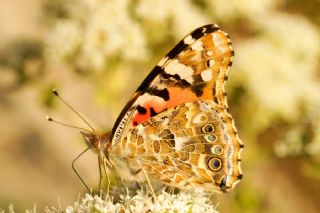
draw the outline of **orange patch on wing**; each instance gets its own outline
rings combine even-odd
[[[184,103],[191,102],[193,102],[200,99],[204,100],[205,99],[211,99],[212,95],[211,88],[205,88],[203,96],[200,98],[195,95],[190,89],[185,89],[178,87],[169,87],[171,88],[167,88],[169,92],[169,100],[165,101],[161,98],[157,96],[153,96],[151,95],[145,98],[145,100],[139,105],[146,109],[146,113],[142,114],[137,111],[135,113],[133,116],[132,125],[135,126],[146,121],[147,120],[152,117],[151,110],[152,110],[157,114],[169,108],[175,107]]]
[[[167,102],[167,108],[170,108],[183,104],[183,103],[192,102],[198,99],[197,97],[191,90],[179,88],[180,87],[170,87],[172,88],[168,88],[169,94],[170,99]]]
[[[138,124],[142,123],[150,118],[151,118],[151,111],[152,109],[155,113],[159,113],[166,109],[166,101],[165,101],[161,98],[157,96],[150,96],[146,98],[146,100],[142,103],[139,105],[143,107],[146,109],[146,113],[145,114],[141,114],[137,110],[133,116],[132,123],[133,126],[137,126]]]

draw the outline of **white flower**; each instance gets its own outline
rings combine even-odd
[[[238,17],[245,18],[254,19],[262,15],[269,13],[274,7],[280,3],[281,3],[281,1],[269,0],[260,0],[258,4],[256,0],[244,0],[240,1],[236,0],[228,0],[230,1],[218,0],[213,1],[211,0],[205,0],[205,1],[208,5],[214,16],[223,21],[231,21],[229,20],[240,18]]]
[[[202,25],[207,24],[210,22],[208,18],[190,1],[188,0],[173,0],[169,3],[165,1],[145,0],[147,1],[139,1],[139,2],[135,10],[138,16],[149,21],[156,23],[161,23],[169,21],[167,20],[172,20],[172,28],[173,32],[170,32],[179,39],[183,36],[189,31],[198,27]]]
[[[194,193],[190,194],[186,192],[181,192],[177,194],[172,194],[168,193],[163,189],[157,193],[157,199],[155,200],[151,193],[140,190],[137,191],[136,194],[130,195],[128,188],[126,194],[118,194],[121,199],[117,202],[113,202],[113,198],[110,196],[105,199],[101,196],[95,195],[85,194],[79,205],[76,201],[73,207],[69,206],[64,210],[69,213],[78,212],[82,212],[86,213],[93,212],[117,212],[121,211],[126,212],[177,212],[187,213],[191,212],[195,213],[200,212],[213,213],[217,213],[214,206],[211,202],[208,194],[201,191]],[[51,212],[47,210],[47,213]],[[59,210],[63,211],[62,209]]]
[[[71,20],[63,20],[56,24],[54,28],[49,32],[47,34],[46,40],[48,47],[46,52],[47,56],[48,57],[52,59],[57,60],[60,58],[67,58],[74,57],[76,49],[81,45],[82,41],[81,34],[82,36],[82,31],[76,23]]]
[[[257,103],[267,111],[265,113],[279,114],[287,120],[296,120],[299,114],[301,99],[311,103],[316,96],[320,97],[316,91],[320,89],[314,78],[316,63],[315,56],[320,54],[320,37],[306,21],[299,17],[290,16],[278,16],[275,14],[271,19],[267,18],[256,23],[265,31],[258,36],[248,39],[239,45],[235,45],[238,54],[237,54],[235,63],[239,71],[236,75],[242,76],[247,81],[246,86],[252,96],[256,98]],[[264,23],[263,27],[260,25]]]
[[[50,31],[47,41],[49,55],[59,57],[62,59],[72,56],[77,66],[86,69],[103,70],[110,62],[114,58],[121,58],[122,61],[141,60],[146,60],[148,56],[144,34],[141,28],[129,15],[128,9],[130,0],[98,0],[92,1],[78,0],[74,2],[74,7],[70,6],[69,12],[72,15],[70,20],[60,20],[56,23],[56,27]]]

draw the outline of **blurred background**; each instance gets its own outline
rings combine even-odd
[[[0,177],[0,208],[5,209],[13,202],[16,211],[32,209],[35,203],[40,211],[46,206],[58,206],[58,199],[62,206],[72,204],[85,189],[71,169],[71,161],[86,147],[78,131],[47,122],[45,118],[47,114],[60,121],[86,128],[84,123],[52,95],[51,88],[56,88],[64,98],[82,114],[99,130],[110,129],[122,108],[143,79],[158,61],[185,35],[197,27],[209,23],[216,23],[230,35],[236,53],[227,86],[229,105],[245,147],[242,154],[244,178],[234,190],[227,194],[213,196],[214,202],[218,204],[217,210],[221,212],[319,212],[320,194],[320,15],[320,2],[316,0],[247,0],[243,1],[233,0],[179,0],[167,1],[145,0],[32,0],[25,1],[12,0],[0,0]],[[79,172],[88,184],[95,187],[98,183],[98,165],[95,153],[87,153],[76,164]]]

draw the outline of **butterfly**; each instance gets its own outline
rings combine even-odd
[[[104,162],[124,180],[144,181],[149,177],[167,185],[183,189],[196,187],[211,191],[225,192],[236,185],[242,178],[242,172],[240,166],[241,158],[240,154],[244,146],[240,139],[233,119],[229,111],[226,94],[224,87],[228,77],[228,71],[231,66],[234,53],[229,36],[216,25],[209,24],[196,29],[186,36],[157,64],[135,92],[118,117],[112,130],[104,133],[86,132],[81,132],[88,146],[97,151],[101,165]]]

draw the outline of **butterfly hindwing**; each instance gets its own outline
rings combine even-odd
[[[224,108],[209,100],[201,100],[193,102],[185,103],[167,110],[151,118],[147,121],[130,130],[125,137],[125,141],[126,147],[130,149],[130,153],[135,153],[135,156],[127,159],[129,167],[134,171],[139,171],[139,169],[133,169],[137,165],[144,169],[150,176],[168,185],[184,188],[192,186],[204,188],[208,190],[225,192],[231,188],[242,178],[242,174],[240,166],[240,153],[243,146],[239,138],[231,116]]]

